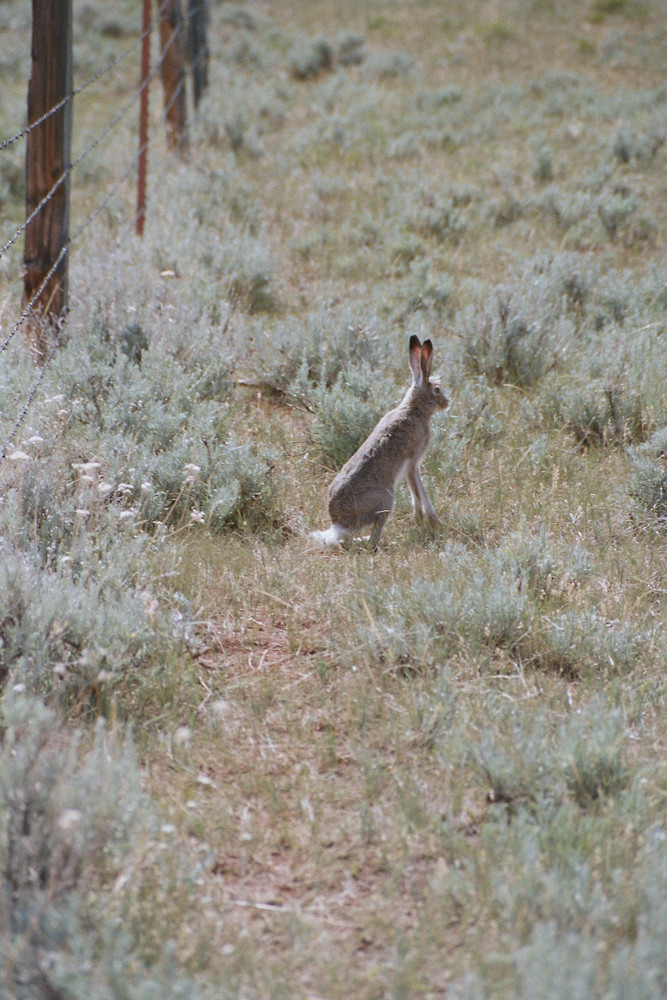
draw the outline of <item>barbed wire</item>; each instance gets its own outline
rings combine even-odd
[[[138,151],[131,160],[129,165],[113,186],[108,191],[104,199],[88,217],[85,222],[77,231],[72,238],[72,242],[89,226],[106,205],[122,184],[133,171],[142,155],[149,145],[149,140],[166,119],[168,111],[182,88],[181,84],[158,119],[153,125],[146,140],[140,147]],[[134,226],[143,209],[137,211],[126,225],[127,232],[117,240],[114,250],[115,253],[131,233]],[[96,282],[94,278],[79,295],[80,299],[86,296]]]
[[[137,100],[159,70],[169,49],[178,33],[178,29],[174,29],[171,36],[149,76],[144,80],[133,96],[109,124],[68,167],[37,207],[19,228],[12,238],[0,251],[0,257],[19,237],[47,202],[54,196],[55,192],[72,170],[116,126],[123,116]],[[124,181],[146,147],[146,142],[135,157],[128,171],[123,174],[100,205],[88,218],[75,234],[68,239],[30,301],[26,306],[6,338],[0,345],[0,353],[4,352],[30,312],[72,243],[97,215],[120,185]],[[172,98],[168,103],[153,130],[163,123],[167,114],[185,84],[183,80],[177,88]]]
[[[39,119],[23,128],[14,135],[0,141],[0,152],[4,149],[27,135],[35,129],[77,96],[114,69],[137,48],[152,31],[160,19],[166,7],[170,0],[164,0],[149,26],[131,45],[78,87],[42,115]]]
[[[164,60],[178,33],[178,27],[172,33],[152,71],[132,96],[108,124],[69,165],[41,200],[37,206],[19,227],[13,235],[0,249],[0,260],[5,253],[17,240],[42,209],[55,194],[64,181],[72,172],[76,166],[82,162],[116,126],[123,117],[135,104],[160,69]],[[1,345],[0,352],[4,350],[6,345]]]
[[[30,407],[39,387],[45,376],[48,366],[60,346],[60,338],[58,334],[56,337],[49,354],[45,360],[38,376],[34,381],[31,387],[24,405],[16,420],[14,425],[0,452],[0,466],[7,455],[7,451],[12,444],[15,435],[25,419]]]
[[[150,130],[146,140],[102,200],[64,244],[54,262],[8,335],[0,346],[0,354],[5,350],[33,308],[50,279],[67,253],[103,210],[134,169],[149,144],[149,139],[166,120],[170,110],[185,86],[186,76],[182,77],[171,98]],[[0,258],[5,253],[49,200],[71,172],[113,129],[141,95],[161,67],[168,52],[182,29],[183,22],[187,22],[194,12],[190,10],[189,15],[174,27],[153,68],[127,103],[103,130],[98,134],[69,166],[10,240],[0,250]],[[31,386],[25,401],[0,452],[0,465],[4,460],[16,434],[25,419],[52,360],[62,343],[61,334],[62,328],[58,326],[52,346],[42,364],[41,370]],[[21,134],[30,131],[66,102],[98,79],[125,58],[143,39],[148,32],[144,32],[139,40],[110,64],[74,92],[45,116]],[[117,240],[113,252],[117,252],[132,232],[139,216],[146,209],[140,208],[125,226],[125,230]],[[94,277],[78,297],[84,298],[96,282]],[[163,0],[157,18],[164,12],[169,0]],[[5,142],[0,145],[0,151],[10,143]],[[154,19],[149,30],[156,24]]]
[[[132,159],[129,165],[113,186],[108,191],[104,198],[65,244],[34,296],[24,309],[5,342],[0,347],[0,353],[4,350],[31,310],[49,279],[57,268],[60,262],[73,244],[101,212],[133,170],[142,154],[146,150],[153,135],[163,124],[171,107],[184,85],[183,80],[176,89],[172,97],[157,120],[153,125],[146,140]],[[47,356],[43,361],[41,370],[31,387],[25,402],[0,452],[0,465],[4,460],[16,434],[26,417],[37,391],[45,376],[50,363],[61,345],[61,332],[58,328],[54,342]],[[117,252],[132,232],[141,211],[137,211],[124,228],[122,235],[117,240],[112,253]],[[81,300],[89,293],[96,281],[94,277],[77,297]]]
[[[0,259],[5,253],[15,242],[41,210],[55,194],[57,190],[67,176],[69,171],[65,171],[55,183],[50,190],[42,199],[30,215],[24,221],[14,234],[0,249]]]
[[[25,419],[38,389],[45,376],[48,367],[61,343],[60,329],[57,329],[55,340],[47,357],[43,362],[41,370],[30,389],[26,401],[15,422],[0,452],[0,465],[3,462],[16,433]],[[72,243],[103,209],[118,188],[132,171],[140,157],[148,145],[148,140],[139,150],[128,167],[95,210],[64,247],[49,273],[44,280],[45,284]],[[132,233],[140,212],[135,212],[134,216],[125,226],[121,236],[117,240],[112,252],[116,253]],[[23,312],[16,326],[18,329],[41,293],[41,287]],[[79,295],[79,299],[84,299],[97,281],[94,277]],[[167,108],[151,131],[150,135],[163,124]]]

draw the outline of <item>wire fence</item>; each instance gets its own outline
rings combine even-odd
[[[132,108],[139,102],[154,78],[161,70],[171,48],[177,41],[181,32],[188,29],[191,19],[206,13],[206,3],[191,4],[185,16],[181,17],[167,37],[163,35],[157,58],[131,95],[61,174],[22,223],[0,246],[0,261],[26,231],[31,222],[42,212],[79,165],[106,139],[111,135]],[[183,99],[184,75],[172,95],[166,99],[161,113],[153,123],[144,140],[125,168],[119,173],[101,198],[65,242],[47,272],[0,344],[0,355],[8,349],[16,334],[27,320],[48,283],[64,259],[75,251],[82,236],[136,170],[138,164],[157,132],[166,124],[175,101]],[[163,0],[156,13],[144,31],[138,26],[139,36],[123,51],[108,62],[35,121],[7,138],[0,140],[0,153],[28,135],[66,105],[123,64],[139,49],[155,30],[173,0]],[[53,328],[53,341],[41,362],[41,367],[17,412],[13,423],[0,448],[0,466],[10,453],[18,431],[26,418],[41,384],[58,349],[63,342],[66,320],[64,316]],[[110,253],[115,254],[132,233],[144,207],[140,206],[123,227]],[[86,297],[95,282],[94,277],[78,298]],[[197,67],[198,53],[192,64],[193,72]]]
[[[15,142],[25,137],[50,118],[54,114],[69,103],[76,97],[118,67],[128,57],[139,48],[147,34],[152,31],[159,18],[166,8],[168,0],[164,0],[156,17],[152,20],[148,29],[144,32],[125,50],[111,60],[82,84],[75,89],[47,111],[38,119],[25,127],[15,134],[0,141],[0,152]]]

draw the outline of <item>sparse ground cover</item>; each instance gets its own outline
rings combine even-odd
[[[153,191],[145,240],[109,251],[130,212],[119,194],[73,262],[69,343],[56,357],[0,472],[0,680],[4,688],[0,780],[0,995],[10,997],[407,997],[656,1000],[667,992],[664,685],[667,533],[667,348],[665,19],[660,3],[505,3],[212,4],[210,92],[193,127],[193,159],[180,165],[152,146]],[[331,551],[313,549],[307,532],[326,523],[325,489],[333,472],[405,388],[410,333],[431,337],[451,409],[436,419],[424,474],[443,524],[436,538],[418,532],[403,493],[375,556],[361,546]],[[0,132],[20,126],[28,70],[29,4],[15,2],[0,8]],[[75,8],[76,72],[83,79],[137,34],[134,4]],[[74,209],[84,218],[119,172],[137,122],[126,120],[111,147],[95,149],[72,188]],[[26,351],[15,341],[0,360],[0,425],[5,440],[34,376]],[[134,82],[122,74],[104,91],[84,91],[75,116],[79,150],[98,132],[110,92],[122,101]],[[6,230],[22,217],[20,164],[13,149],[0,151],[0,221]],[[0,260],[1,331],[5,337],[20,309],[16,260]]]

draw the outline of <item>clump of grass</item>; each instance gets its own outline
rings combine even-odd
[[[635,464],[635,470],[631,485],[631,491],[642,512],[649,515],[657,524],[663,526],[667,525],[667,469],[664,462],[654,461],[645,457],[637,457]]]
[[[501,20],[494,20],[483,23],[478,29],[480,33],[487,45],[492,46],[501,45],[511,40],[515,37],[515,30],[508,22]]]
[[[423,237],[434,237],[437,242],[444,242],[449,239],[456,241],[466,232],[468,215],[475,195],[473,190],[464,186],[440,192],[422,192],[420,203],[411,222],[412,228]]]
[[[628,164],[632,163],[643,168],[650,164],[665,142],[665,137],[663,133],[654,128],[643,131],[636,131],[623,126],[615,135],[612,146],[613,155],[623,164]]]
[[[526,659],[543,669],[572,678],[582,678],[596,676],[610,676],[629,673],[638,663],[644,651],[649,648],[650,636],[648,632],[629,623],[615,622],[606,622],[593,613],[579,613],[571,610],[553,618],[544,615],[537,624],[525,651]]]
[[[656,315],[655,294],[651,293],[644,299],[644,292],[626,288],[622,275],[617,277],[615,287],[602,280],[582,312],[583,335],[573,354],[570,375],[546,384],[542,397],[544,415],[568,429],[582,446],[635,445],[647,441],[656,428],[664,423],[667,405],[662,374],[665,362],[660,320]],[[615,351],[609,351],[606,338],[611,335],[615,337]]]
[[[401,51],[391,53],[380,53],[372,55],[367,61],[367,75],[374,77],[378,77],[381,79],[387,79],[405,76],[411,72],[414,66],[414,59],[408,54]]]
[[[607,622],[591,612],[579,611],[571,606],[571,597],[590,575],[590,557],[579,545],[557,554],[546,535],[523,537],[517,534],[496,549],[486,550],[482,559],[476,559],[462,545],[446,544],[437,561],[447,568],[441,575],[434,571],[429,576],[390,586],[383,592],[370,583],[359,595],[350,595],[356,629],[335,635],[335,642],[345,647],[350,662],[382,663],[389,670],[409,668],[430,669],[446,665],[454,655],[477,664],[477,670],[486,670],[496,654],[501,654],[505,662],[575,679],[628,674],[650,647],[651,633],[631,623]]]
[[[553,805],[568,799],[582,810],[593,809],[598,802],[619,797],[629,786],[632,774],[627,761],[628,724],[621,712],[608,706],[602,698],[596,697],[575,711],[557,728],[550,726],[545,713],[498,707],[492,716],[493,721],[484,733],[468,743],[468,754],[488,791],[489,801],[509,806],[514,813],[519,808],[543,806],[549,801]]]
[[[518,587],[536,600],[541,601],[562,596],[577,588],[589,577],[592,571],[592,561],[590,553],[582,546],[577,544],[565,547],[563,551],[558,551],[552,539],[543,527],[539,532],[533,534],[522,531],[515,532],[507,536],[495,552],[486,557],[511,579],[515,580]]]
[[[206,263],[225,283],[229,300],[234,307],[252,313],[275,313],[280,311],[280,302],[274,281],[275,267],[272,257],[260,235],[220,243],[212,252]]]
[[[355,608],[352,618],[359,623],[353,632],[347,631],[346,638],[337,634],[336,641],[349,648],[349,655],[355,663],[359,657],[383,664],[386,669],[427,668],[445,664],[454,653],[474,655],[503,648],[510,654],[518,648],[529,625],[531,610],[527,597],[519,591],[515,581],[489,563],[480,567],[471,560],[464,547],[449,543],[439,555],[446,572],[431,579],[420,578],[402,585],[397,583],[382,592],[371,584],[358,595],[350,596]]]
[[[595,0],[590,16],[591,21],[596,24],[604,22],[608,16],[612,15],[621,14],[630,19],[637,19],[642,20],[646,18],[648,12],[648,8],[644,0]]]
[[[346,32],[339,37],[337,43],[337,56],[339,64],[343,66],[352,66],[361,64],[365,58],[365,53],[363,49],[365,40],[363,35]]]
[[[554,174],[553,170],[552,151],[550,146],[546,145],[540,149],[536,155],[533,170],[533,176],[541,183],[548,183],[552,181]]]
[[[445,272],[438,272],[428,260],[412,260],[408,266],[408,273],[402,285],[402,295],[405,303],[402,315],[405,317],[412,313],[422,310],[433,311],[437,316],[446,310],[454,295],[454,289],[450,276]]]
[[[222,16],[223,23],[231,24],[235,27],[244,29],[248,31],[253,31],[257,30],[258,25],[256,20],[252,13],[244,7],[233,5],[228,5]]]
[[[542,712],[529,721],[520,716],[511,721],[509,732],[504,732],[501,740],[496,733],[487,732],[479,740],[469,743],[470,757],[488,791],[487,796],[490,802],[505,805],[513,811],[522,806],[534,805],[554,793],[553,772],[553,750],[551,746],[545,717]]]
[[[119,354],[116,339],[104,328],[100,341],[89,340],[83,353],[73,347],[63,352],[54,368],[68,398],[64,418],[69,431],[68,463],[79,474],[69,480],[71,493],[78,493],[79,507],[112,503],[125,509],[128,516],[152,531],[161,523],[179,527],[194,522],[206,523],[215,531],[245,523],[260,526],[265,517],[271,520],[273,507],[270,460],[232,433],[229,401],[230,363],[219,357],[208,364],[206,355],[193,362],[183,355],[178,341],[166,352],[153,349],[144,334],[141,366],[130,359],[121,333]],[[83,457],[76,462],[72,453]]]
[[[587,936],[558,928],[557,923],[538,923],[534,928],[529,942],[517,950],[514,957],[517,979],[517,987],[524,996],[545,996],[545,983],[549,984],[547,988],[549,1000],[585,1000],[595,995],[595,986],[597,975],[594,940]]]
[[[454,105],[459,103],[464,98],[464,92],[462,88],[454,84],[450,84],[439,88],[434,91],[424,91],[419,93],[417,99],[417,105],[420,110],[429,109],[437,109]]]
[[[636,199],[631,194],[621,193],[612,193],[599,201],[597,207],[599,217],[606,231],[611,239],[615,239],[621,228],[636,210],[638,204]]]

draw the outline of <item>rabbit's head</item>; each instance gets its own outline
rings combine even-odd
[[[430,380],[432,362],[433,346],[429,338],[422,345],[417,335],[411,335],[409,346],[409,364],[412,375],[412,394],[415,401],[419,401],[420,406],[426,405],[430,413],[444,409],[449,405],[449,400],[442,391],[438,383]]]

